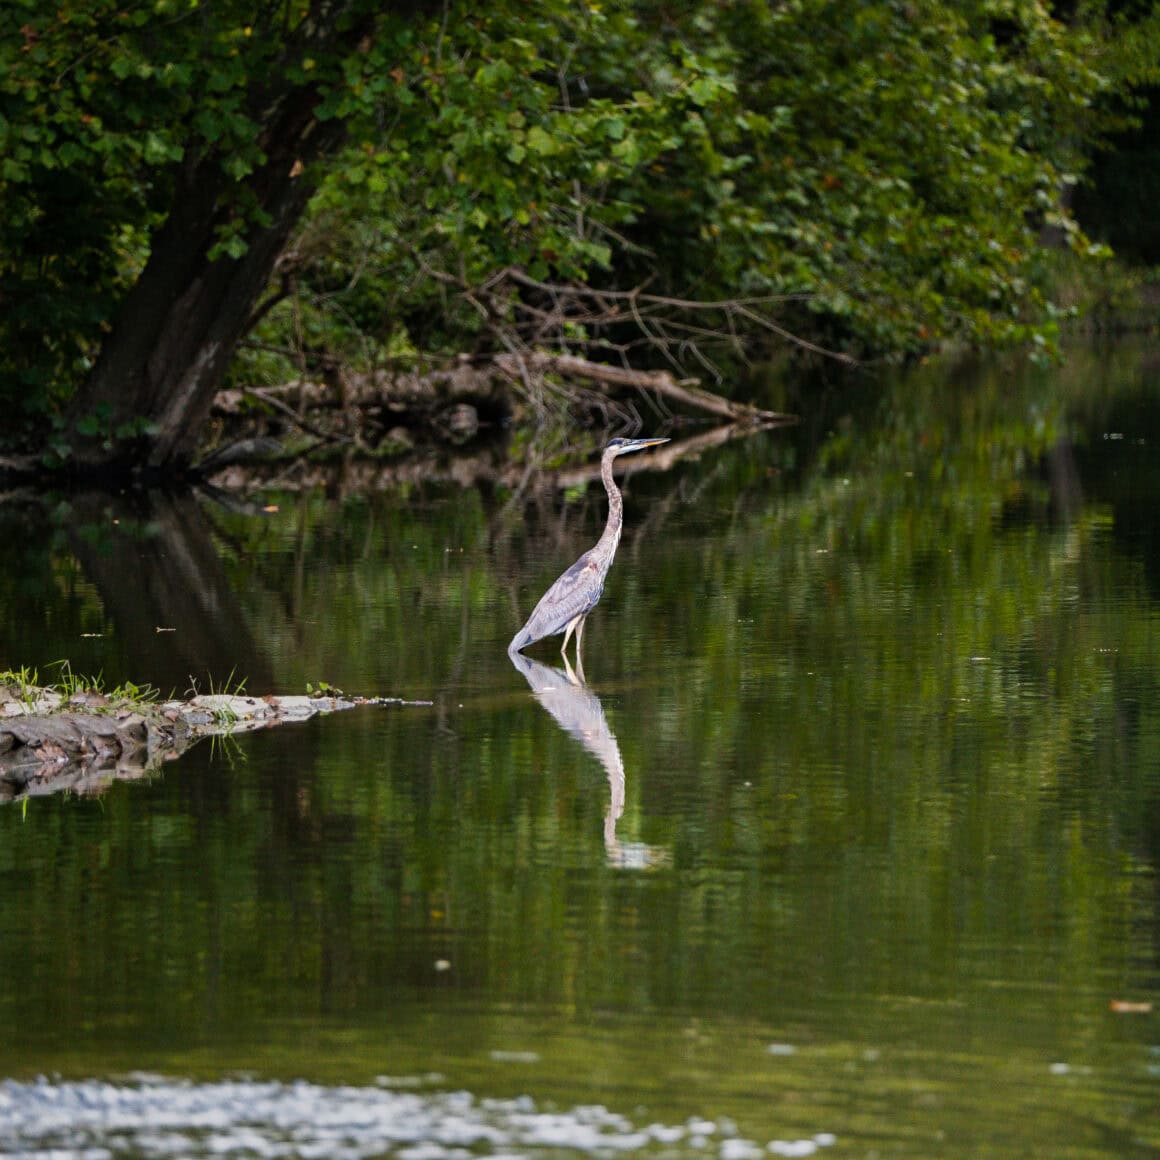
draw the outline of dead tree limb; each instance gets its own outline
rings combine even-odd
[[[593,361],[576,355],[564,354],[554,355],[535,352],[525,362],[538,374],[556,374],[567,379],[583,379],[609,387],[623,387],[651,391],[681,405],[736,421],[756,420],[769,421],[789,420],[789,416],[763,410],[748,404],[734,401],[699,387],[696,379],[677,380],[670,372],[663,370],[637,370]],[[497,355],[493,362],[506,374],[515,374],[513,355]]]
[[[484,359],[462,360],[450,367],[423,372],[377,373],[366,375],[348,374],[347,406],[405,405],[420,406],[469,398],[487,399],[496,397],[498,383],[515,386],[519,395],[526,398],[532,384],[544,384],[549,377],[575,384],[581,382],[593,384],[604,393],[615,390],[638,390],[652,393],[676,405],[734,421],[785,421],[791,417],[726,398],[700,386],[695,378],[678,379],[667,370],[640,370],[616,364],[599,362],[574,354],[533,351],[520,352],[506,351]],[[306,410],[339,405],[339,401],[325,384],[307,381],[296,381],[273,387],[233,389],[219,393],[216,405],[221,412],[236,413],[246,397],[262,400],[308,432],[322,436],[286,399]],[[553,392],[567,396],[568,389],[555,386]]]

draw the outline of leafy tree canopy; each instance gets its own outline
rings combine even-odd
[[[855,5],[816,0],[670,6],[643,0],[383,7],[365,0],[242,2],[68,0],[51,6],[11,0],[0,13],[0,381],[6,404],[43,416],[67,400],[84,380],[135,284],[189,172],[212,180],[213,230],[202,257],[211,264],[241,261],[269,216],[261,182],[279,143],[269,136],[289,92],[309,92],[312,122],[345,130],[305,165],[307,181],[326,176],[294,240],[278,261],[269,299],[253,305],[268,344],[321,350],[347,360],[418,348],[446,352],[522,342],[593,340],[630,346],[645,335],[671,355],[707,354],[713,335],[739,341],[784,330],[863,355],[919,350],[947,339],[990,344],[1049,334],[1050,311],[1035,278],[1036,236],[1043,225],[1059,226],[1081,254],[1091,249],[1060,202],[1110,121],[1113,99],[1156,74],[1160,33],[1152,16],[1117,23],[1089,4],[1065,24],[1035,0],[873,0]],[[625,301],[595,295],[643,286],[671,308],[654,323]],[[745,308],[682,315],[689,300],[739,303]],[[563,307],[560,287],[584,288]]]

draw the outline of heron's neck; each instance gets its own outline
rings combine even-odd
[[[597,552],[611,564],[612,557],[617,548],[621,534],[623,506],[621,493],[614,480],[612,469],[613,456],[607,455],[602,458],[601,477],[608,496],[609,508],[605,529],[596,547]]]

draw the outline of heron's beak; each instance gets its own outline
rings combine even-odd
[[[625,449],[633,452],[669,442],[670,438],[646,438],[633,440],[631,446]]]

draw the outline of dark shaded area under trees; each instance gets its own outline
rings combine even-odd
[[[1126,129],[1125,99],[1158,76],[1160,16],[1088,5],[1057,20],[1044,5],[795,2],[670,7],[649,3],[462,6],[425,0],[383,5],[354,0],[121,8],[108,0],[76,0],[47,8],[20,1],[0,13],[0,385],[8,466],[83,473],[187,471],[206,443],[208,417],[219,389],[324,382],[341,404],[355,381],[380,383],[385,414],[397,381],[468,364],[502,380],[504,422],[547,425],[568,416],[579,398],[562,358],[607,365],[639,388],[638,370],[729,382],[740,363],[792,351],[860,358],[912,354],[947,344],[1052,343],[1056,325],[1038,237],[1050,225],[1079,260],[1100,259],[1060,198],[1109,132]],[[589,414],[612,405],[591,391],[580,399]],[[249,405],[272,410],[271,398],[248,392]]]
[[[1127,127],[1114,135],[1111,148],[1096,154],[1088,180],[1076,192],[1075,211],[1092,236],[1108,243],[1123,260],[1149,267],[1160,266],[1160,217],[1155,210],[1160,201],[1160,121],[1154,113],[1160,88],[1149,88],[1145,93],[1149,108],[1138,126]]]

